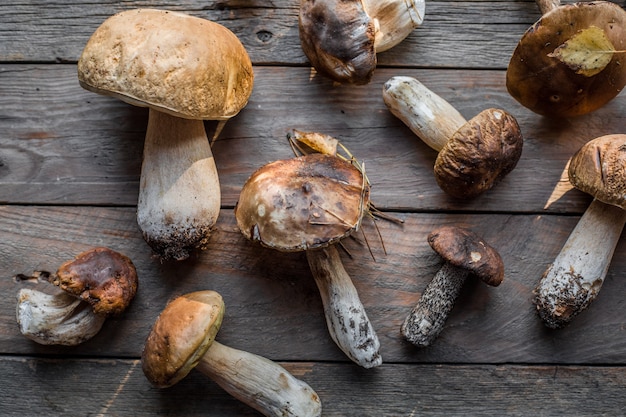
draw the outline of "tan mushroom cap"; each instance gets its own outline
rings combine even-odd
[[[479,278],[487,284],[493,286],[498,286],[504,280],[504,264],[498,252],[492,247],[486,243],[472,231],[463,228],[452,226],[442,226],[432,231],[428,237],[428,242],[433,249],[447,262],[459,268],[466,269],[471,274]]]
[[[548,56],[558,47],[580,31],[594,25],[603,30],[617,51],[626,49],[626,12],[618,4],[600,1],[562,5],[547,13],[523,35],[511,58],[506,75],[506,83],[509,93],[520,103],[536,113],[548,116],[568,117],[586,114],[599,108],[616,96],[626,84],[626,62],[623,54],[616,53],[606,67],[596,75],[589,77],[577,73],[557,58]]]
[[[523,139],[518,123],[512,115],[500,109],[486,109],[467,122],[447,141],[439,153],[435,162],[434,171],[436,181],[442,190],[457,198],[472,198],[490,189],[514,169],[521,156],[523,145]]]
[[[262,167],[252,174],[243,187],[235,211],[237,223],[244,236],[265,246],[282,251],[297,251],[325,247],[347,236],[359,227],[363,214],[369,203],[369,188],[361,172],[350,163],[337,157],[321,154],[311,154],[305,156],[272,162]]]
[[[158,317],[146,341],[142,354],[142,369],[148,380],[154,385],[160,388],[170,387],[185,377],[198,363],[212,344],[221,325],[225,309],[224,302],[220,294],[214,291],[206,290],[189,293],[176,298],[168,304]]]
[[[300,37],[302,49],[312,65],[317,71],[333,80],[341,83],[366,84],[371,80],[377,61],[375,46],[375,39],[376,29],[374,23],[363,7],[362,0],[303,0],[300,7],[299,22]]]
[[[98,247],[81,253],[73,259],[62,264],[54,275],[50,275],[50,282],[72,295],[89,303],[96,314],[111,315],[119,314],[127,308],[137,291],[138,281],[136,270],[131,260],[126,256],[110,249],[102,247]]]
[[[247,103],[253,87],[253,70],[249,56],[240,41],[230,30],[219,24],[200,18],[177,12],[152,9],[135,9],[122,12],[110,17],[96,30],[87,43],[78,62],[78,79],[83,88],[101,94],[113,96],[131,104],[155,109],[182,118],[204,120],[226,120],[237,114]]]
[[[626,134],[613,134],[599,137],[588,142],[584,145],[573,155],[568,169],[569,179],[573,186],[603,202],[626,209]]]

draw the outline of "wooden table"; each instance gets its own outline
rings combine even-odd
[[[364,86],[337,85],[311,71],[298,41],[298,1],[233,0],[229,1],[145,2],[3,2],[0,6],[0,261],[2,271],[0,309],[0,415],[5,416],[252,416],[258,413],[234,399],[198,371],[169,389],[153,388],[142,373],[140,360],[143,344],[158,314],[173,296],[201,289],[216,289],[226,300],[226,315],[218,339],[221,343],[271,358],[313,387],[321,398],[325,416],[621,415],[626,407],[626,240],[619,243],[598,301],[563,330],[550,330],[541,323],[531,302],[532,291],[590,202],[592,197],[569,187],[564,169],[571,155],[589,140],[608,133],[626,133],[626,98],[623,94],[595,113],[571,119],[548,120],[520,106],[505,90],[505,70],[518,38],[541,15],[533,1],[427,1],[425,22],[400,45],[382,54],[372,82]],[[208,249],[182,262],[158,262],[140,235],[135,216],[147,111],[79,88],[75,62],[92,32],[111,14],[138,6],[177,10],[219,22],[236,33],[247,48],[255,66],[255,87],[247,107],[228,123],[213,149],[221,180],[222,210]],[[337,137],[365,164],[372,186],[372,199],[378,208],[405,221],[402,225],[378,220],[386,254],[369,219],[362,226],[372,251],[370,256],[362,233],[347,241],[343,260],[380,339],[383,365],[367,370],[349,362],[327,335],[320,297],[303,254],[278,253],[248,242],[237,229],[233,212],[242,185],[253,171],[267,162],[293,156],[284,135],[292,128],[326,133]],[[386,109],[381,93],[383,83],[394,75],[411,75],[454,105],[466,119],[491,106],[506,109],[517,118],[525,139],[522,157],[514,171],[493,190],[471,201],[456,201],[440,191],[431,173],[436,154]],[[76,347],[40,346],[20,335],[15,316],[17,291],[33,284],[14,277],[37,270],[53,271],[64,261],[93,246],[106,246],[129,255],[137,267],[140,281],[138,294],[124,314],[107,321],[98,336]],[[431,347],[419,349],[403,340],[399,327],[442,262],[425,241],[430,230],[444,224],[471,228],[500,251],[507,273],[501,286],[492,289],[470,279],[438,339]]]

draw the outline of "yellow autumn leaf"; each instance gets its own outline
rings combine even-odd
[[[578,32],[568,40],[557,48],[548,56],[556,58],[567,65],[574,71],[579,74],[589,77],[593,76],[602,71],[608,64],[616,51],[613,45],[602,29],[595,26],[591,26]]]

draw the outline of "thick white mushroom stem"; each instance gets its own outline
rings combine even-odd
[[[543,16],[554,9],[558,8],[561,4],[560,0],[536,0],[536,4],[537,4]]]
[[[439,152],[453,134],[468,121],[449,103],[426,87],[420,82],[412,77],[396,76],[389,79],[383,86],[383,100],[392,114],[402,121],[424,142],[433,149]]]
[[[74,346],[80,344],[96,335],[100,330],[105,320],[105,315],[95,314],[90,304],[64,292],[52,294],[33,289],[24,288],[19,291],[16,312],[17,320],[21,333],[28,338],[40,344],[47,345],[57,345]]]
[[[204,126],[203,121],[183,119],[150,109],[144,149],[137,214],[137,220],[145,240],[162,259],[182,260],[188,258],[190,250],[204,248],[219,214],[221,200],[218,173]]]
[[[544,273],[536,289],[534,302],[540,316],[548,328],[563,328],[577,315],[586,309],[592,301],[596,299],[606,276],[613,255],[626,221],[626,211],[616,206],[594,199],[581,218],[554,261]]]
[[[363,7],[365,11],[374,21],[376,31],[374,45],[376,53],[382,52],[390,49],[401,42],[417,27],[422,24],[425,12],[425,0],[362,0]]]
[[[402,334],[408,341],[419,347],[429,346],[443,330],[445,323],[457,299],[469,273],[467,269],[456,267],[446,261],[435,275],[423,292],[417,304],[411,311],[401,327]]]
[[[197,365],[196,369],[208,376],[231,395],[266,416],[284,417],[289,416],[298,417],[321,416],[321,401],[313,389],[306,383],[296,378],[278,364],[264,357],[229,347],[214,341]]]
[[[364,307],[350,277],[344,268],[339,253],[334,245],[323,248],[306,251],[308,262],[322,299],[327,326],[332,339],[338,346],[352,361],[365,368],[372,368],[382,364],[382,357],[379,351],[380,343],[367,315]]]

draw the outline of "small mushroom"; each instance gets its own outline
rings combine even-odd
[[[626,134],[614,134],[600,137],[588,142],[572,156],[568,170],[569,179],[573,186],[593,196],[593,200],[571,233],[557,257],[544,273],[534,292],[534,301],[539,315],[548,328],[562,328],[583,311],[596,299],[608,271],[615,249],[626,223]]]
[[[536,0],[543,16],[524,33],[513,53],[509,63],[506,75],[506,85],[511,96],[524,106],[536,113],[547,116],[560,117],[570,117],[589,113],[599,108],[615,97],[623,88],[626,83],[626,64],[623,53],[608,54],[612,51],[603,49],[598,51],[601,57],[607,57],[607,63],[590,72],[584,70],[584,60],[592,58],[598,43],[593,41],[588,45],[582,45],[577,62],[569,64],[558,57],[554,52],[568,43],[576,36],[591,28],[599,28],[605,39],[617,50],[626,50],[626,13],[620,5],[604,1],[585,2],[563,5],[557,0]]]
[[[253,86],[253,70],[249,56],[240,41],[230,30],[214,22],[177,12],[149,9],[136,9],[122,12],[110,17],[96,30],[87,43],[78,62],[78,79],[82,87],[93,92],[118,98],[130,104],[150,108],[145,140],[136,220],[145,240],[161,259],[186,260],[191,249],[204,249],[219,213],[221,200],[218,174],[203,120],[219,120],[216,137],[226,121],[233,117],[246,105]]]
[[[468,121],[452,106],[445,100],[428,89],[415,78],[403,76],[396,76],[389,79],[383,86],[383,99],[390,111],[403,122],[430,147],[439,152],[434,165],[434,174],[437,183],[442,190],[455,198],[464,199],[473,198],[492,188],[514,169],[522,153],[523,139],[518,123],[512,115],[500,109],[487,109]]]
[[[371,368],[382,364],[379,341],[349,275],[344,268],[339,254],[334,244],[358,229],[369,200],[369,186],[361,171],[349,162],[334,156],[315,153],[291,159],[275,161],[260,168],[252,174],[243,186],[235,211],[238,226],[245,237],[266,247],[285,252],[305,251],[312,274],[321,294],[327,326],[332,339],[351,360],[365,368]]]
[[[37,276],[56,286],[57,290],[50,293],[39,289],[23,288],[19,291],[16,313],[18,325],[22,334],[38,343],[46,345],[63,345],[72,346],[77,345],[91,338],[98,333],[107,317],[122,314],[136,294],[138,282],[136,270],[131,260],[124,255],[102,246],[79,254],[75,259],[63,263],[54,274],[38,272]]]
[[[283,417],[288,416],[309,417],[321,415],[321,401],[313,389],[306,383],[296,378],[280,365],[264,357],[223,345],[215,340],[223,319],[225,307],[221,295],[214,291],[205,290],[190,293],[180,296],[169,302],[157,319],[146,341],[142,354],[142,369],[148,380],[159,389],[169,387],[180,381],[194,368],[208,376],[232,396],[267,416]]]
[[[405,39],[413,30],[423,22],[425,7],[425,0],[301,0],[299,16],[299,31],[302,49],[313,67],[320,73],[337,82],[361,85],[369,83],[377,63],[377,54],[395,46]]]
[[[466,229],[452,226],[443,226],[431,232],[428,237],[428,244],[443,258],[444,263],[422,294],[417,304],[406,318],[401,327],[401,331],[406,340],[420,347],[429,346],[441,332],[467,277],[472,275],[477,277],[490,286],[498,286],[504,279],[504,265],[498,252],[474,233]]]

